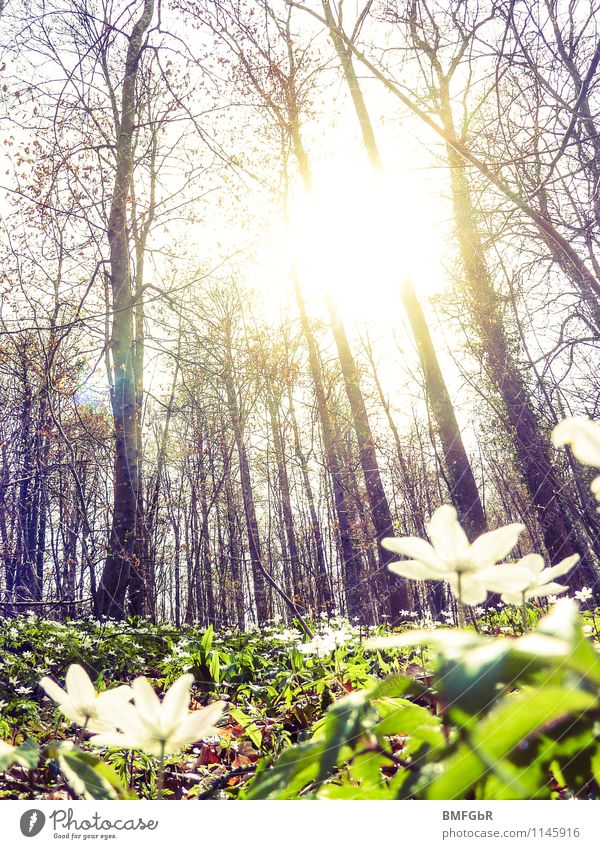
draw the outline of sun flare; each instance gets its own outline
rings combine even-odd
[[[308,298],[328,293],[342,304],[347,314],[360,321],[361,317],[372,319],[371,313],[389,308],[389,304],[399,302],[400,281],[407,276],[413,279],[419,292],[427,297],[444,287],[444,262],[447,242],[443,224],[449,215],[442,201],[428,194],[414,171],[391,169],[382,174],[376,174],[354,158],[338,157],[315,171],[312,192],[299,192],[290,202],[287,248],[299,274],[304,291]]]

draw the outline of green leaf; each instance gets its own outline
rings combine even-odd
[[[597,785],[600,786],[600,745],[598,745],[591,759],[591,766],[593,775]]]
[[[247,715],[239,708],[230,708],[229,712],[238,724],[242,726],[250,739],[257,748],[260,749],[262,742],[262,733],[260,729],[256,724],[252,718]]]
[[[4,771],[14,764],[18,764],[28,769],[33,769],[38,765],[40,754],[40,750],[36,741],[32,739],[28,739],[19,746],[11,749],[0,756],[0,771]]]
[[[214,634],[214,630],[212,625],[209,625],[206,631],[202,637],[200,643],[206,657],[211,649],[213,644]]]
[[[117,791],[122,787],[116,774],[111,768],[92,755],[67,742],[63,742],[55,747],[54,752],[64,778],[75,793],[87,799],[104,800],[115,800],[124,794]]]
[[[16,761],[21,765],[29,769],[35,769],[38,764],[40,756],[40,747],[36,741],[32,739],[28,739],[16,749]]]
[[[406,676],[400,675],[392,675],[379,682],[370,690],[370,699],[388,698],[392,698],[401,696],[408,691],[415,689],[415,684],[414,680]]]
[[[400,735],[415,738],[427,743],[434,749],[444,748],[445,742],[441,720],[435,716],[426,708],[403,699],[378,699],[373,703],[381,718],[374,730],[378,736],[389,736]]]
[[[377,716],[368,703],[366,699],[368,691],[350,693],[328,709],[324,722],[319,726],[319,734],[326,744],[320,762],[318,780],[322,781],[326,778],[337,763],[341,747],[348,744],[353,749],[359,737],[368,731],[372,730],[377,720]]]
[[[310,740],[287,749],[282,753],[272,766],[262,769],[251,782],[245,794],[246,798],[251,800],[268,799],[287,799],[296,797],[299,791],[317,778],[319,771],[319,763],[324,747],[323,741]]]
[[[461,798],[484,776],[493,771],[493,765],[508,757],[519,743],[559,719],[574,714],[579,715],[598,706],[595,695],[580,691],[556,687],[542,687],[536,690],[530,690],[514,695],[506,696],[495,709],[489,712],[483,721],[474,724],[467,743],[463,743],[444,765],[442,774],[432,781],[426,794],[427,799],[452,799]]]
[[[213,651],[209,659],[208,666],[210,674],[213,678],[214,682],[218,684],[220,679],[220,666],[219,655],[217,651]]]

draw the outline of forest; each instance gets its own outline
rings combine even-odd
[[[600,796],[600,631],[600,391],[600,3],[585,0],[0,0],[0,798],[87,799],[564,799]]]

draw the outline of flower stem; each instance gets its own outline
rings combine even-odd
[[[523,630],[524,634],[528,629],[528,621],[527,608],[525,598],[525,593],[522,594],[521,615]]]
[[[77,742],[80,746],[82,744],[84,740],[87,727],[90,717],[86,715],[85,722],[81,728],[79,733]]]
[[[161,751],[158,762],[156,785],[156,797],[158,800],[163,799],[165,770],[164,769],[164,751],[165,745],[163,741],[161,747]]]
[[[460,572],[458,572],[457,577],[457,588],[458,602],[457,606],[458,622],[459,627],[464,628],[466,623],[465,620],[465,615],[464,606],[462,600],[462,587],[461,585],[462,577]]]

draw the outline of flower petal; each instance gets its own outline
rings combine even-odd
[[[135,679],[132,684],[134,702],[140,718],[148,727],[157,726],[160,720],[161,707],[159,698],[146,678],[142,676]]]
[[[517,565],[501,565],[491,567],[481,570],[476,573],[477,580],[483,583],[490,592],[503,593],[521,593],[532,584],[533,580],[531,573],[527,569],[523,569]]]
[[[88,705],[92,703],[97,695],[93,684],[87,672],[78,664],[71,664],[68,669],[66,675],[66,688],[69,696],[75,705]]]
[[[221,717],[226,706],[225,702],[219,701],[199,710],[189,713],[187,717],[179,724],[177,729],[174,734],[170,736],[168,744],[180,748],[184,746],[197,741],[204,737],[212,735],[215,731],[214,725]]]
[[[544,558],[540,555],[536,553],[532,553],[521,558],[514,564],[518,567],[523,567],[529,571],[530,575],[536,576],[540,574],[544,567]]]
[[[125,700],[125,698],[110,694],[114,691],[108,691],[99,695],[96,703],[97,713],[100,720],[104,722],[110,722],[114,728],[115,726],[125,732],[137,733],[139,734],[144,727],[140,721],[138,712],[130,702]]]
[[[436,553],[445,560],[455,561],[463,557],[468,549],[469,544],[467,536],[458,521],[456,509],[450,505],[441,505],[433,514],[427,527],[428,533]]]
[[[543,571],[540,577],[543,577],[545,583],[566,574],[580,559],[578,553],[564,559],[554,566],[550,566]]]
[[[45,676],[40,679],[39,684],[49,697],[60,705],[69,698],[68,694],[54,681],[50,678]]]
[[[89,741],[93,745],[106,747],[142,749],[142,746],[130,735],[122,734],[116,731],[111,732],[105,732],[91,737]]]
[[[493,565],[505,558],[518,542],[519,535],[525,530],[525,525],[518,523],[514,523],[483,534],[476,539],[470,548],[470,562],[480,568]]]
[[[523,596],[522,592],[514,593],[509,592],[507,593],[503,593],[501,597],[502,601],[507,605],[521,606],[523,602]]]
[[[443,574],[420,561],[410,560],[405,560],[392,563],[388,565],[389,570],[393,573],[399,576],[415,580],[444,580],[447,574]]]
[[[526,592],[526,598],[530,599],[535,598],[542,598],[551,595],[557,595],[568,590],[568,587],[552,582],[545,585],[532,588]]]
[[[569,445],[576,459],[585,465],[600,466],[600,424],[584,417],[569,417],[560,422],[554,429],[552,435],[552,441],[555,447],[563,445]]]
[[[445,572],[445,566],[436,553],[434,549],[429,542],[417,537],[404,537],[402,538],[384,538],[381,543],[384,548],[397,554],[403,555],[414,560],[416,560],[441,573]]]
[[[168,728],[177,723],[187,715],[190,701],[190,690],[194,679],[192,674],[188,673],[178,678],[170,687],[163,698],[161,709],[161,714],[164,727]]]
[[[461,582],[461,599],[464,604],[473,605],[477,605],[483,602],[487,595],[487,590],[485,585],[479,581],[478,575],[466,573],[462,575]],[[453,589],[454,594],[457,595],[458,586],[456,584],[456,591]]]

